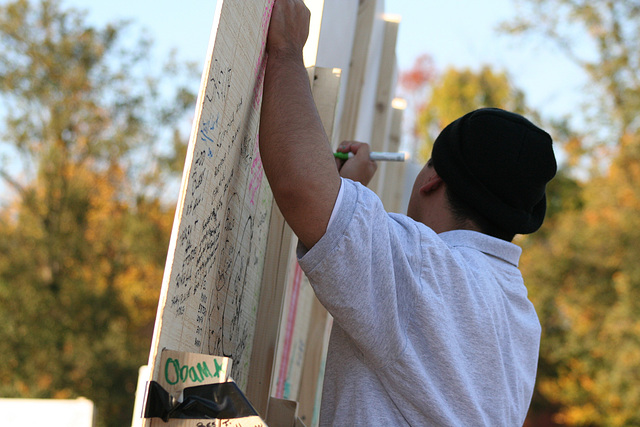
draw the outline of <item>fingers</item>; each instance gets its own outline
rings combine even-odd
[[[353,158],[346,160],[342,160],[336,163],[342,177],[351,179],[367,185],[372,178],[377,169],[377,165],[374,161],[370,160],[370,147],[368,144],[354,141],[343,141],[338,147],[337,151],[354,154]]]
[[[367,146],[368,148],[368,144],[362,142],[354,141],[344,141],[339,144],[337,151],[342,152],[351,152],[355,154],[357,153],[361,146]]]
[[[337,149],[338,152],[353,153],[355,157],[359,155],[363,158],[368,158],[371,151],[369,144],[361,142],[355,141],[344,141],[340,143]]]

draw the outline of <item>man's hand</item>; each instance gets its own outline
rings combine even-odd
[[[377,164],[369,158],[370,152],[370,146],[365,143],[350,141],[343,141],[336,151],[346,153],[353,153],[354,157],[345,161],[345,160],[336,159],[336,161],[340,176],[359,182],[366,186],[370,181],[374,175],[377,169]]]
[[[310,12],[302,0],[276,0],[273,8],[267,40],[266,50],[269,55],[302,55],[302,50],[308,36],[309,30]]]

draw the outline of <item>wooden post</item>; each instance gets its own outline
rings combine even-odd
[[[375,107],[373,113],[373,120],[369,142],[373,151],[391,151],[388,146],[388,136],[389,124],[391,117],[391,104],[394,94],[395,82],[397,66],[396,65],[396,44],[400,17],[392,15],[388,15],[384,17],[384,35],[381,59],[379,65],[378,81],[375,102]],[[383,196],[384,186],[388,162],[379,162],[377,173],[369,187],[381,197]]]
[[[302,376],[300,380],[300,391],[298,395],[298,400],[300,403],[300,418],[307,426],[313,426],[317,421],[315,416],[319,410],[319,405],[321,401],[321,395],[324,376],[324,368],[326,360],[326,355],[332,323],[332,318],[326,310],[318,300],[314,297],[312,305],[310,317],[311,318],[306,341],[306,346],[302,370]]]
[[[249,380],[247,386],[246,395],[260,414],[266,414],[275,363],[278,335],[283,308],[285,286],[288,281],[289,249],[294,238],[293,232],[286,223],[276,204],[273,203],[263,278],[261,295],[257,313],[256,332],[254,340],[254,348],[249,369]]]
[[[402,206],[406,169],[406,162],[388,162],[386,166],[386,176],[382,193],[382,200],[385,208],[388,212],[403,213],[406,207]],[[391,120],[389,128],[388,141],[388,150],[394,152],[399,151],[401,140],[402,122],[406,103],[403,99],[395,98],[392,103]]]
[[[377,0],[360,0],[357,19],[355,36],[353,44],[347,84],[346,95],[344,99],[344,105],[340,127],[340,140],[354,140],[356,133],[362,88],[364,84],[367,61],[375,16]]]

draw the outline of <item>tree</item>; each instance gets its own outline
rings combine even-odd
[[[585,72],[589,77],[589,85],[584,92],[588,97],[587,106],[579,113],[585,116],[587,128],[583,132],[591,136],[584,141],[589,155],[601,157],[603,153],[602,146],[617,149],[622,135],[633,133],[638,126],[637,112],[640,106],[640,77],[637,70],[640,63],[640,3],[635,0],[598,0],[594,1],[550,0],[516,0],[519,10],[518,17],[511,22],[503,24],[503,30],[514,35],[533,37],[542,37],[543,41],[550,43]]]
[[[0,360],[0,393],[4,396],[54,398],[84,396],[96,402],[101,425],[120,426],[130,424],[138,366],[146,364],[173,214],[173,202],[160,197],[173,172],[165,165],[176,163],[160,143],[173,135],[174,141],[184,141],[180,131],[185,109],[191,109],[196,96],[179,82],[198,82],[194,74],[171,62],[156,73],[150,55],[150,41],[132,34],[132,26],[121,22],[98,29],[85,23],[85,14],[73,9],[63,10],[58,0],[42,0],[37,3],[18,0],[0,5],[0,119],[0,140],[4,145],[5,160],[0,166],[0,178],[13,195],[0,210]]]
[[[640,380],[640,272],[637,261],[640,256],[638,230],[640,214],[640,138],[637,115],[640,98],[639,62],[640,5],[636,0],[609,1],[528,0],[518,2],[522,8],[518,18],[504,28],[516,34],[532,36],[542,35],[543,40],[551,42],[584,70],[590,78],[587,108],[580,112],[586,124],[582,138],[577,138],[568,146],[573,147],[574,158],[589,158],[594,166],[581,179],[572,199],[577,200],[556,217],[549,232],[536,241],[531,240],[521,264],[530,280],[531,297],[539,308],[543,327],[541,366],[538,385],[540,405],[546,403],[556,410],[554,420],[561,425],[631,426],[640,425],[638,384]]]
[[[410,143],[409,150],[414,153],[418,152],[419,141],[421,140],[419,124],[417,120],[418,111],[424,103],[430,88],[434,80],[437,76],[437,71],[433,59],[427,54],[421,54],[415,61],[413,65],[410,69],[401,71],[398,80],[398,95],[406,100],[407,104],[404,115],[403,124],[403,132],[410,137]]]
[[[637,409],[640,403],[637,385],[640,381],[639,297],[640,277],[637,260],[640,255],[637,245],[640,207],[638,189],[640,166],[639,158],[615,159],[606,173],[579,185],[575,192],[582,203],[567,208],[546,225],[546,234],[528,241],[521,263],[530,291],[530,296],[538,310],[543,327],[543,335],[538,383],[539,398],[536,403],[540,410],[549,405],[556,410],[555,421],[563,425],[632,426],[640,424]]]

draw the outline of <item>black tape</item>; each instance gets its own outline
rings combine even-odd
[[[237,386],[235,382],[228,382],[190,387],[183,389],[183,401],[179,402],[174,398],[158,383],[151,380],[148,384],[146,403],[144,413],[144,418],[160,418],[166,422],[170,419],[231,419],[259,415]]]

